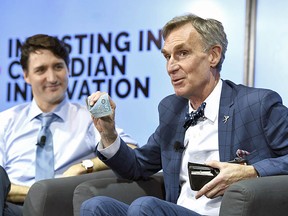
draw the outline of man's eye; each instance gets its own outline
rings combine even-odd
[[[168,62],[170,60],[171,56],[172,55],[164,55],[164,57]]]
[[[40,67],[42,68],[38,68],[34,71],[37,73],[43,73],[44,72],[44,68]]]
[[[187,55],[187,52],[185,51],[180,51],[179,54],[180,57],[183,57]]]
[[[63,69],[63,65],[61,64],[57,65],[54,67],[58,70],[59,70]]]

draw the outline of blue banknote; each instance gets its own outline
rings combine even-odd
[[[112,113],[112,109],[109,100],[108,93],[106,93],[100,96],[100,97],[93,106],[90,106],[89,100],[87,97],[86,101],[87,107],[92,116],[96,118],[99,118],[113,114]]]

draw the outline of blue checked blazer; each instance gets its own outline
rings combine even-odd
[[[248,164],[252,164],[261,176],[288,174],[288,110],[282,103],[282,99],[277,93],[270,90],[253,88],[235,84],[230,81],[223,81],[218,119],[219,147],[220,161],[226,161],[233,160],[236,156],[236,151],[239,149],[247,151],[251,154],[246,157]],[[158,108],[159,114],[159,125],[156,130],[150,137],[147,144],[138,149],[132,150],[122,141],[118,152],[111,158],[107,160],[98,152],[99,157],[119,175],[122,177],[135,180],[145,178],[163,169],[166,194],[166,200],[176,203],[180,191],[179,184],[179,178],[182,155],[182,151],[175,150],[175,143],[183,146],[185,131],[183,127],[185,116],[188,110],[188,100],[174,95],[170,95],[161,101]],[[224,116],[229,116],[229,118],[225,123]]]

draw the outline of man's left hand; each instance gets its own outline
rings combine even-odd
[[[216,177],[201,188],[196,195],[196,199],[197,199],[204,195],[208,198],[214,198],[223,195],[226,189],[233,183],[244,179],[253,178],[257,177],[257,173],[254,167],[250,165],[244,165],[225,162],[214,161],[210,161],[205,163],[205,164],[215,168],[219,168],[220,172]]]

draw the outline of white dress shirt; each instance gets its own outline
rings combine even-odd
[[[218,134],[218,114],[219,110],[220,98],[222,86],[222,80],[220,80],[212,92],[205,101],[206,105],[204,112],[204,116],[208,119],[198,122],[197,125],[189,127],[186,132],[184,141],[185,151],[183,152],[181,169],[180,172],[180,182],[182,182],[181,192],[179,197],[176,203],[194,211],[202,215],[219,215],[219,211],[222,197],[219,197],[214,199],[210,199],[204,196],[196,200],[195,197],[197,191],[193,191],[190,187],[187,164],[190,162],[198,163],[202,164],[206,161],[215,160],[219,161]],[[189,112],[194,111],[191,106],[189,101]]]
[[[4,167],[9,176],[10,180],[13,184],[29,186],[35,182],[35,163],[37,138],[41,125],[41,121],[35,117],[42,113],[34,100],[32,102],[18,105],[0,113],[0,165]],[[53,135],[54,155],[55,162],[54,166],[55,172],[55,177],[59,177],[72,165],[80,162],[85,159],[96,158],[95,148],[101,138],[92,121],[90,114],[85,106],[68,102],[66,98],[57,107],[53,112],[60,117],[60,118],[50,124],[50,129]],[[121,138],[128,143],[137,144],[130,136],[124,133],[122,129],[117,128],[117,131]]]

